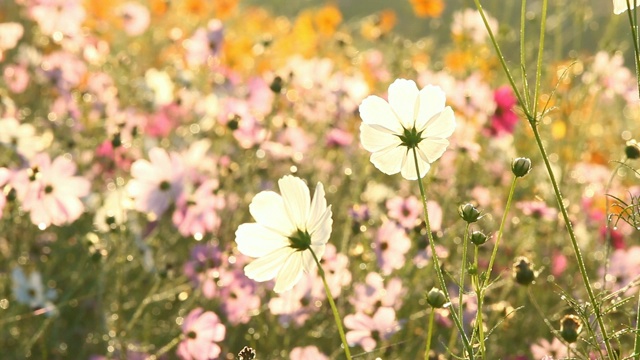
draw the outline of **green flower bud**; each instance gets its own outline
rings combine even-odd
[[[471,242],[477,246],[483,245],[488,239],[487,235],[480,231],[473,231],[471,235]]]
[[[573,343],[576,342],[578,337],[582,330],[582,325],[581,321],[579,317],[575,315],[565,315],[561,320],[560,329],[560,333],[563,339],[569,343]]]
[[[532,166],[531,161],[529,158],[524,158],[520,157],[522,158],[516,158],[512,163],[512,170],[513,174],[517,177],[523,177],[529,173],[531,169]]]
[[[284,86],[283,80],[280,76],[276,76],[273,80],[269,87],[274,93],[278,94],[282,92],[283,84]]]
[[[525,285],[529,285],[534,282],[537,276],[537,272],[533,270],[533,265],[529,259],[525,257],[517,257],[513,265],[513,276],[515,280],[518,284]]]
[[[477,220],[481,218],[481,214],[480,212],[476,207],[469,203],[462,205],[458,208],[458,210],[459,216],[465,221],[468,223],[473,223],[477,221]]]
[[[426,299],[427,297],[427,303],[433,307],[434,308],[443,308],[447,302],[445,294],[440,290],[436,288],[432,288],[428,293]]]
[[[628,159],[636,159],[640,158],[640,144],[635,140],[629,140],[626,144],[625,150],[625,154]]]

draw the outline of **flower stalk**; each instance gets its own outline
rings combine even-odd
[[[438,279],[439,285],[446,297],[447,303],[451,303],[451,301],[447,288],[443,273],[440,264],[435,245],[435,241],[432,234],[428,213],[426,195],[422,181],[419,177],[417,180],[421,195],[423,205],[426,229],[432,255],[433,265]],[[467,353],[470,360],[474,359],[473,349],[463,327],[460,319],[456,311],[452,307],[451,315],[462,339],[464,348]],[[419,169],[417,153],[415,147],[410,149],[414,155],[413,156],[417,174],[419,174]]]
[[[315,253],[311,247],[309,247],[309,251],[310,251],[318,268],[318,272],[320,275],[323,282],[324,288],[332,310],[334,316],[334,320],[338,329],[339,334],[343,345],[345,355],[348,360],[352,359],[343,326],[342,321],[336,306],[331,292],[325,277],[325,273]]]
[[[535,140],[549,176],[557,202],[570,238],[570,242],[579,267],[584,286],[588,294],[589,302],[593,309],[595,317],[603,337],[603,341],[609,358],[614,360],[616,357],[610,342],[604,322],[600,307],[593,291],[579,246],[566,209],[564,205],[564,201],[550,164],[549,158],[541,139],[537,125],[539,120],[539,116],[535,110],[537,106],[537,102],[531,102],[529,108],[522,106],[523,111],[534,134]],[[526,104],[523,100],[522,94],[517,87],[498,44],[487,22],[486,17],[479,0],[474,0],[477,8],[482,18],[500,62],[516,96],[521,104]],[[540,75],[542,68],[538,65],[534,93],[538,95],[538,90],[540,86]],[[544,48],[544,42],[545,32],[540,32],[539,55],[539,60]],[[546,22],[546,12],[548,0],[543,0],[543,14],[541,27],[544,27]]]

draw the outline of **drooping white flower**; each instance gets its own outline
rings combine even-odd
[[[379,170],[386,174],[392,175],[400,172],[405,179],[412,180],[424,177],[430,168],[430,164],[440,158],[449,144],[448,137],[455,131],[455,119],[452,109],[445,105],[445,94],[439,87],[431,85],[426,86],[420,91],[413,80],[397,79],[388,89],[388,102],[377,96],[370,96],[363,100],[359,107],[360,115],[364,122],[360,125],[361,141],[364,148],[372,153],[370,160]],[[418,156],[417,162],[420,172],[416,172],[414,149]]]
[[[627,0],[613,0],[614,12],[615,15],[620,14],[629,9],[627,2]],[[638,5],[640,5],[640,1],[636,0],[629,0],[629,5],[631,9],[633,9]]]
[[[236,242],[241,253],[257,259],[244,267],[246,277],[261,282],[275,279],[275,292],[280,293],[291,289],[302,277],[303,272],[309,272],[315,263],[311,250],[321,260],[330,236],[332,223],[332,215],[331,206],[327,206],[323,185],[318,182],[312,201],[307,185],[299,178],[288,175],[278,181],[281,195],[271,191],[262,191],[254,197],[249,207],[250,213],[257,222],[241,224],[236,231]]]

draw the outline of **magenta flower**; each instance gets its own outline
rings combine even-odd
[[[494,136],[499,136],[507,134],[513,134],[516,125],[518,121],[518,116],[514,113],[514,108],[517,103],[517,99],[508,85],[505,85],[495,90],[494,95],[494,99],[497,105],[495,112],[491,117],[490,134]]]
[[[224,286],[221,290],[221,307],[228,321],[234,325],[248,323],[252,315],[258,314],[261,303],[260,297],[256,292],[256,283],[245,276],[240,269],[229,274],[233,276],[226,276]]]
[[[149,151],[149,161],[142,159],[135,161],[131,167],[131,173],[133,177],[129,182],[127,186],[127,190],[130,196],[134,197],[134,206],[136,210],[149,213],[156,218],[163,214],[172,202],[182,193],[184,178],[184,167],[183,160],[179,154],[173,152],[170,154],[163,149],[159,148],[154,148]]]
[[[377,342],[386,340],[399,330],[399,326],[396,320],[395,309],[388,307],[382,307],[371,317],[363,313],[359,313],[348,315],[344,318],[344,326],[351,330],[346,333],[346,339],[350,346],[359,345],[366,351],[372,351],[376,346]]]
[[[396,223],[391,221],[386,221],[378,230],[375,239],[375,249],[378,265],[380,267],[382,274],[387,275],[391,273],[394,269],[400,269],[405,263],[405,255],[409,250],[411,246],[411,242],[404,229]]]
[[[221,349],[218,343],[225,339],[226,329],[216,314],[210,311],[205,311],[201,308],[196,308],[190,312],[183,322],[182,329],[185,336],[184,340],[180,343],[177,350],[177,354],[181,359],[188,360],[209,360],[218,358],[221,352]]]
[[[32,223],[42,228],[53,224],[58,226],[73,222],[84,212],[84,205],[80,198],[88,195],[90,191],[90,182],[85,178],[78,176],[74,176],[76,169],[75,163],[63,156],[58,157],[52,162],[48,154],[39,154],[34,159],[29,169],[25,169],[19,172],[13,182],[24,210],[29,211]]]
[[[196,245],[191,252],[191,258],[184,266],[183,272],[196,286],[200,287],[204,297],[208,299],[212,299],[219,296],[220,288],[219,283],[222,278],[226,279],[232,276],[229,269],[224,266],[229,263],[227,256],[215,245],[205,244],[207,245]]]

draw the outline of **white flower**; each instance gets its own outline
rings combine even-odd
[[[370,96],[363,100],[359,108],[360,115],[364,122],[360,125],[361,137],[361,143],[366,150],[372,152],[371,161],[383,173],[391,175],[401,172],[402,176],[410,181],[418,178],[415,167],[414,148],[418,155],[419,177],[424,177],[430,168],[430,164],[441,157],[449,143],[447,139],[455,130],[455,119],[451,107],[445,107],[445,94],[439,87],[431,85],[426,86],[420,91],[413,80],[397,79],[388,89],[388,102],[377,96]]]
[[[38,310],[49,315],[53,315],[57,313],[57,309],[50,300],[52,300],[56,298],[55,290],[51,289],[45,290],[41,275],[38,271],[32,271],[27,275],[21,267],[15,267],[12,271],[12,291],[17,302],[30,306],[33,310]]]
[[[258,282],[268,281],[275,278],[275,292],[280,293],[291,289],[302,277],[303,272],[309,272],[313,267],[315,262],[311,250],[315,253],[319,261],[322,257],[331,232],[332,220],[331,206],[327,206],[323,185],[318,182],[312,201],[307,185],[299,178],[288,175],[277,181],[282,195],[269,191],[262,191],[254,197],[249,207],[250,212],[256,221],[255,223],[246,223],[239,226],[236,232],[236,242],[241,253],[251,257],[258,258],[243,268],[246,276]]]
[[[620,14],[629,9],[627,5],[627,0],[613,0],[614,12],[615,15]],[[640,1],[634,0],[629,0],[629,4],[631,9],[635,8],[637,4],[636,3],[636,2],[640,3]]]

